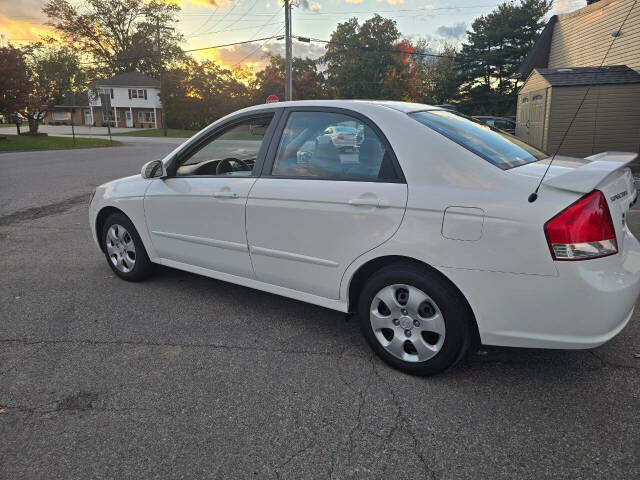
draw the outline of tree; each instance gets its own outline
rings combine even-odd
[[[323,74],[318,69],[318,61],[307,58],[294,57],[292,61],[293,100],[329,98],[326,86],[326,80]],[[252,95],[255,103],[264,103],[267,97],[272,94],[278,95],[280,99],[284,97],[285,67],[285,59],[280,55],[274,55],[268,54],[269,64],[262,70],[258,72],[251,83]]]
[[[67,92],[78,92],[86,89],[87,81],[86,75],[81,68],[79,59],[74,50],[64,46],[44,46],[40,44],[32,44],[24,48],[25,72],[29,87],[25,101],[17,111],[28,119],[30,135],[37,135],[39,123],[43,118],[46,112],[52,109],[54,105],[62,101]]]
[[[360,25],[356,17],[338,25],[331,36],[322,60],[326,65],[327,78],[329,86],[337,98],[402,99],[406,92],[407,84],[402,82],[403,70],[407,63],[397,47],[400,37],[395,21],[376,15]]]
[[[23,53],[10,45],[6,47],[0,47],[0,76],[0,113],[6,117],[16,120],[17,133],[20,134],[20,122],[16,113],[27,103],[28,93],[31,89],[31,85],[26,74],[26,66]]]
[[[515,101],[520,80],[517,76],[517,70],[532,47],[545,23],[544,17],[551,7],[551,0],[523,0],[519,3],[512,1],[501,4],[492,12],[476,19],[468,32],[468,43],[463,44],[459,57],[459,69],[462,74],[462,87],[463,109],[472,114],[510,114],[515,112]]]
[[[161,47],[163,60],[170,65],[183,59],[184,55],[178,44],[182,40],[182,36],[169,29],[169,25],[177,21],[175,16],[181,8],[175,3],[158,0],[86,0],[82,2],[67,0],[48,0],[42,11],[50,18],[48,23],[61,33],[64,40],[78,50],[87,53],[96,63],[96,74],[113,74],[136,70],[151,76],[159,77],[156,38],[156,21],[161,26]]]
[[[190,129],[200,129],[221,117],[250,104],[250,96],[247,86],[235,77],[232,71],[226,69],[212,61],[208,60],[201,62],[189,58],[182,64],[167,71],[164,76],[160,97],[171,127]]]
[[[460,84],[460,75],[457,69],[455,60],[457,53],[455,46],[451,44],[445,43],[435,57],[427,57],[424,62],[423,73],[425,82],[428,86],[422,100],[426,103],[437,105],[452,102],[457,98]]]

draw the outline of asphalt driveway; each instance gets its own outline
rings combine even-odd
[[[87,222],[87,196],[94,186],[112,178],[137,173],[144,162],[168,152],[175,145],[142,141],[111,148],[0,154],[0,430],[0,479],[334,478],[489,479],[640,479],[640,358],[640,321],[637,314],[627,328],[609,344],[591,351],[552,351],[485,347],[468,361],[435,378],[414,378],[392,370],[372,355],[354,322],[346,322],[340,313],[163,267],[150,281],[134,285],[116,279],[93,243]],[[628,223],[640,234],[640,210],[633,210]]]

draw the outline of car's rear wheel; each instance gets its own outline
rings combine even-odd
[[[103,226],[102,235],[102,245],[109,265],[116,275],[123,279],[130,281],[139,281],[148,277],[153,272],[153,265],[150,261],[141,239],[132,222],[123,213],[114,213],[108,217]]]
[[[361,291],[358,304],[358,312],[361,328],[368,342],[377,354],[390,365],[409,374],[420,375],[429,375],[441,372],[454,364],[465,354],[472,342],[474,333],[473,326],[474,319],[466,302],[458,290],[437,272],[407,264],[385,267],[372,276]]]

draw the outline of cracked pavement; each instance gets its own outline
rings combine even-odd
[[[190,478],[340,479],[403,478],[426,479],[625,479],[640,478],[640,358],[640,321],[638,313],[618,337],[594,351],[559,351],[486,347],[443,375],[419,379],[395,372],[371,354],[355,323],[332,311],[164,267],[149,281],[131,285],[115,278],[91,240],[84,197],[97,183],[136,172],[144,162],[168,152],[174,145],[140,142],[107,149],[0,154],[0,269],[0,479],[103,478]],[[631,229],[640,234],[640,209],[629,215]]]

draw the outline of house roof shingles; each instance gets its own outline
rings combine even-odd
[[[133,71],[119,74],[107,79],[100,80],[95,82],[95,85],[100,86],[127,86],[160,88],[160,81],[156,79],[138,72]]]
[[[627,66],[621,66],[583,67],[561,68],[537,68],[536,71],[541,75],[553,86],[568,86],[591,85],[617,84],[640,83],[640,74]]]

